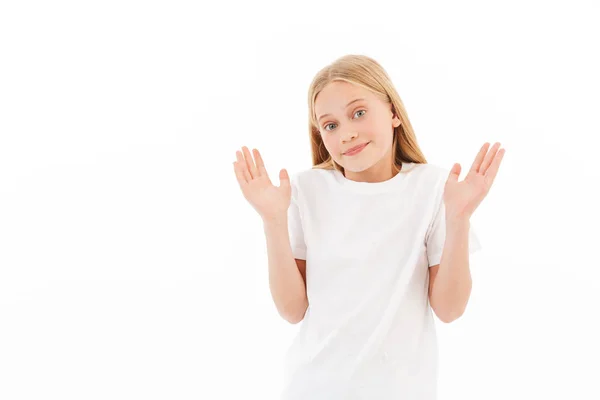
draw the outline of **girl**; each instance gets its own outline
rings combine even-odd
[[[388,75],[379,63],[366,56],[346,55],[318,72],[309,88],[309,132],[312,149],[313,167],[295,174],[292,180],[284,168],[279,173],[280,187],[271,183],[260,153],[254,148],[252,156],[246,146],[236,152],[235,173],[244,197],[262,217],[267,245],[270,290],[279,314],[290,323],[304,322],[286,355],[283,399],[435,399],[437,378],[437,342],[433,313],[442,321],[448,323],[460,317],[465,310],[471,291],[469,255],[482,247],[470,223],[470,217],[490,190],[504,153],[497,142],[488,153],[489,142],[482,146],[464,180],[459,182],[461,164],[455,164],[450,171],[428,163],[419,147],[404,106]]]

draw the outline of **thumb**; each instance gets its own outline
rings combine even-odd
[[[461,168],[460,164],[456,163],[455,163],[450,171],[447,182],[457,182],[459,178],[461,172]]]
[[[290,187],[290,178],[288,173],[286,169],[284,168],[285,169],[281,169],[280,173],[279,173],[280,187],[285,188],[287,188],[286,189]]]

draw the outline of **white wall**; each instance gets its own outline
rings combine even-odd
[[[500,141],[507,151],[492,190],[471,219],[485,248],[472,258],[473,293],[465,316],[450,325],[438,324],[440,347],[440,399],[600,398],[598,384],[600,277],[597,253],[599,234],[598,109],[600,104],[598,3],[587,1],[562,2],[562,6],[530,1],[486,2],[335,2],[286,5],[282,2],[217,3],[181,2],[5,2],[0,7],[0,399],[276,399],[280,386],[282,357],[298,327],[280,319],[269,294],[265,244],[261,221],[241,195],[231,164],[242,145],[260,148],[274,182],[281,167],[293,172],[310,167],[306,101],[309,82],[319,69],[345,53],[366,54],[378,60],[390,74],[404,103],[427,161],[448,168],[458,161],[466,171],[482,143]]]

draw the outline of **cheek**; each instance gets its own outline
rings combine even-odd
[[[378,126],[373,128],[369,137],[380,144],[384,144],[392,141],[394,132],[390,127],[386,126]]]
[[[338,149],[339,145],[336,140],[335,141],[333,137],[322,136],[322,139],[325,146],[327,150],[331,153],[335,153]]]

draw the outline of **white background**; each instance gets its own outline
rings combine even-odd
[[[293,6],[278,2],[56,2],[4,1],[0,7],[0,399],[276,399],[281,386],[281,360],[297,329],[278,316],[268,289],[266,249],[261,220],[241,194],[231,164],[242,145],[259,148],[275,183],[282,167],[293,173],[311,166],[307,121],[307,87],[317,70],[345,54],[366,54],[378,60],[393,78],[428,161],[449,169],[457,161],[467,170],[482,143],[500,141],[507,151],[492,190],[473,217],[484,249],[472,257],[473,293],[465,316],[448,325],[436,320],[440,343],[439,399],[600,398],[598,382],[600,279],[598,255],[599,190],[598,151],[600,91],[599,4],[593,1],[533,2],[309,2]]]

